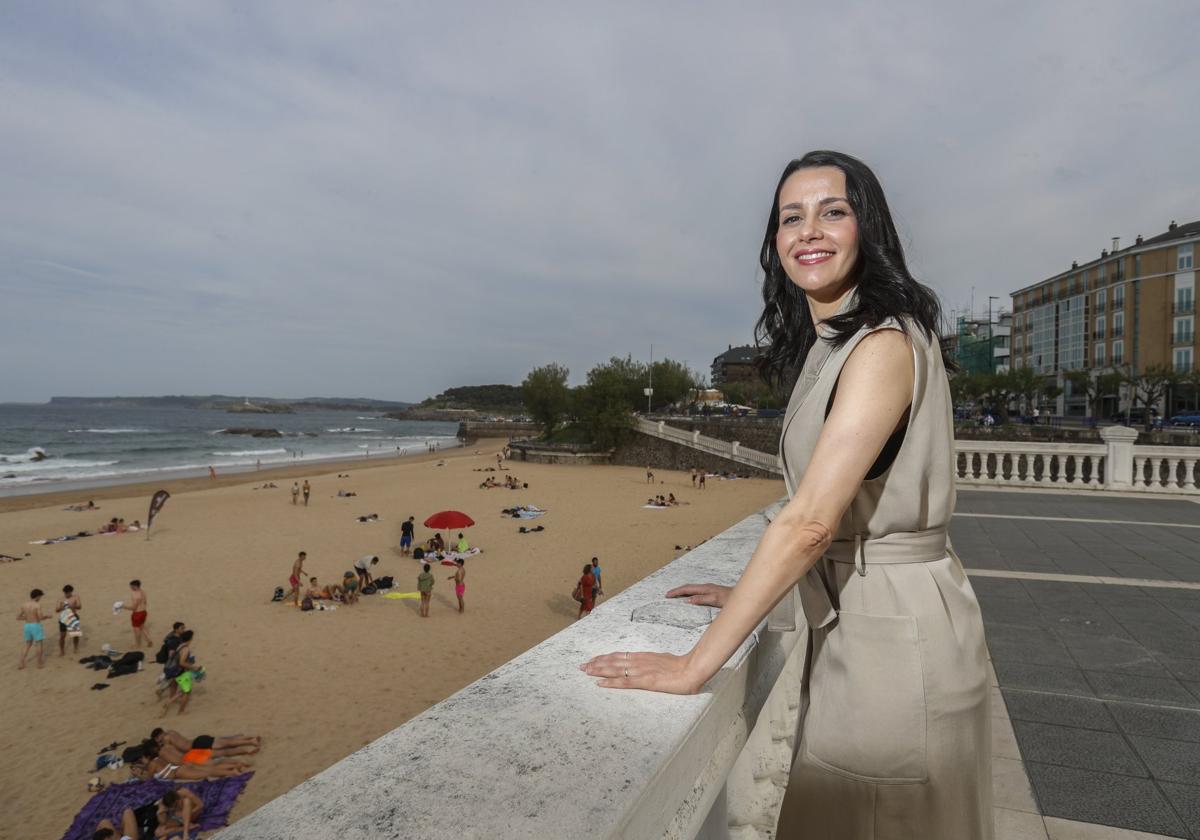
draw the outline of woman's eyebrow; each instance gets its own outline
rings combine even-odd
[[[841,201],[849,202],[846,198],[837,196],[823,198],[818,202],[819,206],[823,206]],[[803,209],[803,203],[798,202],[794,202],[780,207],[780,211],[795,209]]]

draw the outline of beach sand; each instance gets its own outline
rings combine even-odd
[[[290,477],[275,477],[279,490],[252,490],[275,474],[263,473],[163,484],[173,493],[148,540],[140,533],[95,537],[49,546],[28,545],[33,539],[97,528],[111,516],[145,520],[151,487],[127,487],[54,496],[0,500],[0,553],[32,556],[0,566],[0,582],[10,617],[2,664],[8,676],[0,684],[0,753],[8,760],[0,775],[5,811],[0,837],[59,837],[88,798],[86,782],[94,774],[109,782],[127,778],[127,770],[92,772],[97,751],[114,740],[135,743],[161,722],[152,686],[159,670],[149,650],[147,671],[111,680],[76,663],[79,656],[58,657],[56,620],[47,621],[46,668],[17,671],[21,625],[10,620],[34,586],[45,590],[44,612],[49,614],[67,582],[82,599],[85,636],[78,656],[96,654],[105,641],[124,651],[132,644],[128,612],[112,615],[112,602],[129,598],[128,580],[140,577],[149,600],[149,626],[156,645],[177,619],[197,631],[192,648],[208,673],[183,717],[172,710],[164,725],[186,734],[260,734],[265,748],[253,760],[256,772],[233,813],[235,820],[467,685],[574,621],[578,606],[569,596],[585,562],[600,556],[606,593],[615,594],[677,556],[675,544],[696,544],[784,495],[782,481],[710,479],[706,491],[693,490],[687,474],[656,469],[660,484],[649,487],[641,468],[507,463],[529,490],[477,489],[494,460],[498,441],[394,462],[324,464],[305,474],[314,486],[309,508],[290,504]],[[284,585],[297,551],[308,551],[306,569],[323,583],[334,582],[363,554],[380,556],[374,575],[393,575],[399,591],[414,591],[418,564],[397,551],[401,520],[415,514],[418,540],[432,535],[420,522],[442,508],[466,511],[478,523],[465,534],[485,554],[467,561],[466,613],[456,613],[450,567],[439,566],[430,619],[418,618],[418,601],[365,596],[358,606],[306,613],[269,600],[274,587]],[[501,508],[534,503],[550,513],[526,522],[500,517]],[[686,505],[664,510],[642,509],[648,495],[672,492]],[[61,510],[67,502],[96,498],[102,510],[77,514]],[[355,517],[378,512],[381,522],[360,524]],[[519,535],[521,525],[546,527],[543,533]],[[336,498],[338,488],[357,491],[355,498]],[[111,684],[107,691],[88,690],[97,681]]]

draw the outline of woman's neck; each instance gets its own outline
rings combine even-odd
[[[844,285],[827,293],[806,293],[810,311],[814,324],[818,326],[837,314],[842,305],[855,290],[856,284],[848,280]]]

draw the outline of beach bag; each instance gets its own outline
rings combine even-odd
[[[179,663],[178,652],[178,647],[171,653],[165,665],[163,673],[166,678],[172,680],[179,676],[183,670]]]
[[[278,602],[284,600],[285,591],[283,587],[276,587],[272,598],[272,602]]]
[[[362,594],[375,594],[377,590],[376,584],[372,583],[364,586],[362,590]]]
[[[572,597],[576,602],[583,603],[584,600],[583,595],[583,586],[581,580],[576,586],[572,594]]]
[[[109,678],[136,673],[140,668],[144,653],[140,651],[132,651],[125,654],[109,668],[107,676]]]
[[[301,603],[300,609],[303,611],[310,611],[314,609],[313,601],[311,597],[306,596]]]
[[[375,586],[377,590],[391,589],[394,585],[392,576],[386,576],[375,579]]]

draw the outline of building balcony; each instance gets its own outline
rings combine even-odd
[[[1191,299],[1186,300],[1175,300],[1173,307],[1173,313],[1176,315],[1182,315],[1193,314],[1195,310],[1195,302]]]
[[[1112,339],[1119,339],[1123,337],[1124,332],[1123,327],[1114,327],[1112,331]]]
[[[1101,330],[1102,331],[1094,331],[1092,335],[1093,340],[1099,341],[1106,339],[1106,332]]]
[[[1194,333],[1190,331],[1185,332],[1181,331],[1178,331],[1173,334],[1173,345],[1192,345],[1194,341]]]
[[[1173,367],[1175,373],[1183,374],[1191,372],[1193,369],[1193,363],[1176,362]]]
[[[1106,303],[1096,303],[1094,306],[1094,314],[1101,315],[1105,313],[1106,309]]]

